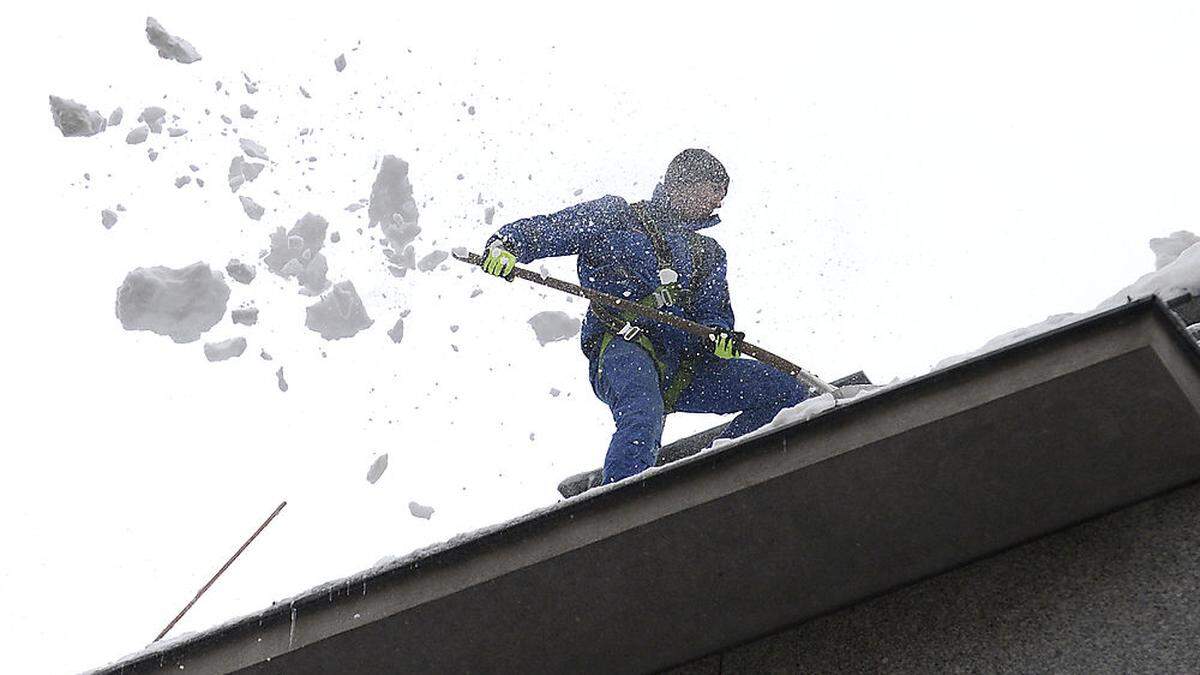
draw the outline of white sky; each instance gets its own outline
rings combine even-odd
[[[706,146],[728,165],[733,182],[715,235],[729,251],[733,307],[748,338],[830,379],[863,368],[877,383],[924,373],[939,360],[1054,313],[1085,311],[1154,267],[1148,239],[1197,226],[1200,203],[1200,91],[1195,86],[1200,10],[1194,3],[1003,3],[986,10],[960,3],[796,5],[607,3],[576,12],[555,4],[393,6],[392,13],[365,4],[151,3],[24,4],[3,28],[5,75],[5,274],[8,290],[2,340],[4,470],[0,471],[1,631],[16,672],[62,672],[95,667],[146,644],[282,498],[290,506],[171,633],[200,629],[395,555],[552,503],[561,477],[601,464],[612,420],[591,392],[576,340],[539,347],[525,319],[544,308],[582,315],[582,303],[490,279],[450,261],[450,269],[393,280],[356,230],[366,218],[342,207],[369,193],[375,159],[392,153],[409,161],[423,229],[416,255],[457,245],[479,247],[489,232],[475,198],[504,203],[496,224],[606,194],[646,197],[672,154],[687,146]],[[122,329],[112,310],[116,289],[133,267],[255,259],[274,226],[291,224],[309,210],[327,217],[344,240],[327,248],[331,281],[353,280],[376,324],[354,338],[329,344],[303,327],[305,298],[263,268],[249,288],[234,284],[230,308],[252,299],[262,312],[258,327],[219,323],[204,340],[244,335],[251,345],[242,359],[209,364],[200,345]],[[224,177],[241,135],[265,144],[274,162],[241,192],[269,208],[261,223],[247,219]],[[50,119],[49,94],[72,98],[104,113],[122,105],[125,123],[93,138],[62,138]],[[146,105],[162,105],[190,134],[128,147],[123,138]],[[142,32],[147,14],[197,47],[204,60],[187,66],[158,58]],[[673,416],[666,439],[713,425],[717,418]],[[411,309],[403,344],[394,346],[385,334],[402,309]],[[364,479],[371,460],[389,452],[389,469],[374,486]],[[101,208],[128,207],[112,231],[99,225]],[[195,162],[208,186],[173,187]],[[410,499],[437,509],[429,522],[408,515]],[[549,262],[553,274],[573,279],[572,260]],[[233,117],[240,133],[222,137],[219,113]],[[273,371],[282,364],[292,389],[279,393]],[[244,93],[242,70],[261,83],[257,95]],[[241,102],[260,110],[256,120],[236,119]],[[349,67],[337,74],[331,61],[344,51]],[[317,130],[301,145],[299,128]]]

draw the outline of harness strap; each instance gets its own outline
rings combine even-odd
[[[637,220],[641,225],[643,230],[650,239],[657,261],[659,270],[673,269],[674,260],[662,230],[650,215],[647,205],[644,201],[634,203],[630,206]]]

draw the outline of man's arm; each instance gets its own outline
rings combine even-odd
[[[496,243],[516,255],[519,263],[528,263],[541,258],[579,254],[584,247],[598,235],[618,223],[621,211],[628,206],[623,199],[613,196],[606,197],[572,206],[555,213],[522,219],[503,226],[487,240],[486,248]]]
[[[709,270],[695,292],[694,310],[696,322],[712,327],[732,331],[734,327],[734,315],[731,304],[726,276],[727,269],[726,254],[720,245],[713,241],[709,253],[710,257]]]

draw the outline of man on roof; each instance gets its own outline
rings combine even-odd
[[[486,242],[483,267],[488,273],[508,279],[516,263],[529,263],[540,258],[576,255],[580,285],[649,305],[713,328],[706,341],[676,328],[591,303],[581,330],[581,347],[589,362],[589,378],[595,395],[610,407],[616,427],[603,462],[603,483],[608,484],[639,473],[656,464],[666,414],[673,412],[739,413],[721,434],[728,439],[744,435],[771,421],[780,410],[800,403],[813,394],[801,381],[759,361],[739,358],[742,333],[736,332],[726,277],[726,252],[714,239],[697,232],[721,222],[714,210],[720,207],[730,185],[726,168],[710,153],[701,149],[687,149],[675,156],[650,200],[632,203],[611,195],[550,214],[521,219],[503,226]]]

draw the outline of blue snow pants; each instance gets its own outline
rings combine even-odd
[[[664,404],[658,371],[650,354],[638,344],[614,338],[600,356],[589,364],[593,393],[610,407],[616,427],[606,454],[603,470],[603,483],[607,484],[641,472],[655,464],[660,446],[665,416]],[[763,363],[750,359],[721,359],[714,356],[696,361],[691,383],[679,394],[674,411],[723,414],[740,412],[722,433],[721,438],[734,438],[750,432],[770,422],[781,409],[796,405],[811,396],[812,392],[799,380]]]

